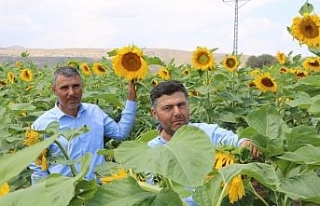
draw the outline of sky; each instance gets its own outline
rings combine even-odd
[[[94,48],[113,49],[134,44],[141,48],[160,48],[193,51],[199,46],[210,49],[217,48],[216,53],[232,53],[234,41],[235,0],[0,0],[0,47],[20,46],[27,48],[42,48],[46,49],[61,48]],[[297,40],[294,40],[287,30],[287,26],[290,26],[294,17],[299,15],[298,11],[307,0],[238,0],[238,53],[257,56],[263,54],[275,55],[279,51],[286,53],[293,52],[293,54],[312,55],[304,45],[300,46]],[[314,5],[316,14],[320,14],[320,0],[309,0],[308,2]]]

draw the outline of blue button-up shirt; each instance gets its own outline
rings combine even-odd
[[[133,126],[136,112],[137,104],[136,102],[127,100],[124,110],[122,112],[121,119],[117,122],[109,116],[100,108],[97,105],[85,103],[80,104],[78,113],[76,117],[70,116],[62,112],[57,105],[53,108],[47,111],[42,115],[32,124],[31,128],[38,131],[43,131],[51,122],[56,121],[60,123],[60,131],[83,127],[84,125],[88,126],[89,131],[77,137],[73,138],[70,142],[61,135],[58,139],[69,155],[71,160],[76,160],[88,152],[92,154],[92,158],[90,164],[88,173],[85,176],[86,179],[90,180],[95,178],[94,167],[104,162],[105,160],[103,155],[98,155],[97,151],[104,148],[104,137],[109,137],[117,140],[121,140],[127,137],[131,131]],[[48,170],[42,171],[41,167],[33,163],[31,163],[29,167],[33,172],[31,176],[32,182],[36,182],[38,178],[42,178],[52,173],[59,173],[66,176],[72,176],[70,166],[61,164],[53,165],[49,165]],[[49,147],[50,155],[59,155],[63,156],[61,151],[57,145],[53,143]],[[80,169],[80,165],[76,164],[75,166],[78,172]]]

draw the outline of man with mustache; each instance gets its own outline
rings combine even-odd
[[[88,173],[84,176],[87,180],[91,180],[95,178],[94,169],[95,166],[101,164],[105,161],[103,155],[98,155],[97,151],[104,148],[104,138],[109,137],[117,140],[121,140],[127,137],[131,131],[134,123],[137,105],[135,88],[133,82],[128,82],[128,95],[125,107],[122,112],[120,120],[117,122],[96,105],[82,102],[83,86],[81,76],[76,68],[68,66],[64,66],[57,69],[53,75],[53,83],[52,90],[58,99],[54,107],[43,114],[32,124],[31,129],[39,131],[44,131],[49,124],[55,121],[60,124],[60,131],[79,128],[88,125],[89,131],[76,137],[69,141],[65,137],[61,136],[57,139],[67,152],[71,160],[75,160],[87,153],[91,153],[92,155]],[[33,172],[31,176],[33,184],[41,178],[45,177],[53,173],[59,173],[66,176],[74,176],[69,165],[59,164],[50,164],[47,170],[42,171],[42,167],[33,163],[29,167]],[[50,155],[63,157],[62,152],[57,144],[54,143],[49,146]],[[75,164],[76,171],[79,171],[81,165]]]
[[[175,132],[183,125],[188,125],[195,126],[203,130],[207,135],[213,145],[231,145],[241,147],[249,147],[253,156],[255,157],[259,156],[259,150],[251,143],[249,139],[243,138],[239,140],[238,135],[228,130],[221,128],[217,124],[199,123],[189,123],[189,112],[188,93],[184,85],[180,81],[172,80],[161,82],[153,88],[150,94],[150,100],[152,105],[151,112],[155,120],[159,123],[158,127],[159,135],[148,142],[148,146],[154,147],[166,144],[166,142],[170,141]],[[189,206],[196,206],[191,196],[184,199]]]

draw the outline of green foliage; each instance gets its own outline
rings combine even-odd
[[[275,64],[276,64],[277,61],[275,57],[271,55],[267,54],[261,54],[263,55],[255,56],[250,56],[246,62],[246,67],[257,68],[263,68],[265,66],[271,66]]]

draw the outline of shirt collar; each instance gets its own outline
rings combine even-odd
[[[70,116],[66,114],[59,108],[59,103],[60,102],[56,101],[54,109],[57,116],[57,119],[59,119],[63,117],[64,116]],[[86,110],[85,106],[81,103],[80,102],[79,109],[77,114],[77,118]]]

